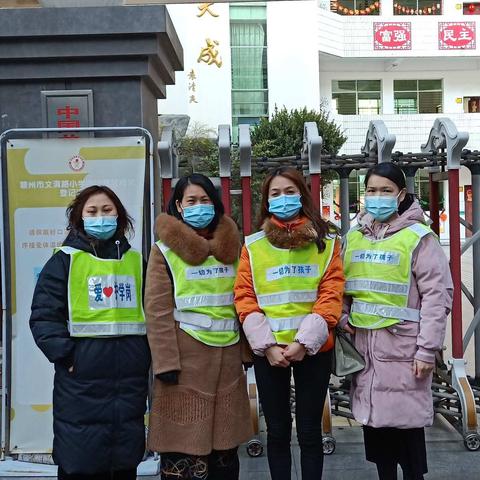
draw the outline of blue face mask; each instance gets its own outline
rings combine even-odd
[[[183,208],[183,217],[184,221],[192,227],[196,229],[201,229],[207,227],[212,221],[215,215],[215,210],[213,204],[200,204],[192,206]]]
[[[84,229],[87,235],[96,238],[100,240],[106,240],[111,238],[115,234],[117,227],[117,216],[100,216],[98,217],[83,217]]]
[[[370,196],[366,195],[365,198],[365,210],[370,214],[377,220],[381,222],[385,221],[398,211],[397,196],[378,196],[374,195]]]
[[[282,195],[277,197],[273,197],[268,200],[269,204],[269,212],[271,213],[281,220],[287,220],[292,218],[296,216],[299,212],[302,206],[299,193],[292,195]]]

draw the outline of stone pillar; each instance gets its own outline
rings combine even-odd
[[[2,26],[0,33],[0,132],[8,128],[42,127],[42,120],[40,91],[45,90],[71,90],[92,89],[93,94],[95,126],[141,126],[149,130],[157,139],[157,99],[166,97],[166,84],[174,84],[175,71],[183,69],[183,51],[165,6],[115,7],[6,9],[2,11]]]
[[[41,90],[93,90],[93,116],[96,127],[140,126],[150,131],[154,140],[153,150],[156,158],[156,145],[158,141],[158,121],[157,100],[166,97],[166,85],[175,83],[175,71],[183,70],[183,51],[165,5],[152,6],[134,6],[11,9],[2,10],[2,27],[0,31],[0,133],[11,128],[31,128],[42,127]],[[152,178],[160,178],[158,161],[154,161],[154,171],[149,173]],[[154,204],[160,205],[160,189],[156,184]]]

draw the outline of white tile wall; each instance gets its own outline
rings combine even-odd
[[[364,144],[370,120],[380,119],[384,121],[390,133],[397,135],[394,151],[400,151],[404,153],[413,152],[420,152],[421,145],[427,142],[430,130],[435,120],[439,115],[433,114],[399,115],[392,114],[376,116],[342,115],[331,117],[343,128],[348,139],[339,154],[349,154],[360,153],[360,149]],[[459,131],[465,131],[469,133],[470,137],[466,148],[473,150],[480,150],[480,113],[476,114],[458,114],[446,115],[455,123]]]
[[[318,7],[318,51],[342,57],[382,57],[386,58],[395,57],[474,57],[479,55],[480,18],[473,16],[466,16],[454,14],[435,16],[423,16],[407,15],[397,16],[391,15],[369,16],[349,16],[339,15]],[[373,49],[373,22],[411,22],[412,50],[403,50],[379,51]],[[476,22],[477,48],[469,50],[438,50],[438,22],[458,22],[460,21]],[[453,0],[444,0],[444,2],[453,2]]]

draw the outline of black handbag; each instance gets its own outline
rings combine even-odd
[[[335,330],[335,336],[334,351],[332,357],[332,373],[337,376],[341,377],[361,371],[365,366],[365,362],[362,356],[355,347],[353,343],[349,338],[346,332],[342,329],[337,327]]]

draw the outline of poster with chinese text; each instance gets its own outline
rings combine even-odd
[[[53,367],[35,344],[29,327],[30,307],[36,281],[42,268],[57,246],[61,245],[67,233],[65,210],[80,189],[94,184],[105,185],[113,189],[135,221],[136,235],[129,240],[133,247],[141,250],[146,154],[143,137],[11,140],[7,144],[7,175],[10,237],[12,338],[11,377],[12,381],[11,402],[10,444],[12,453],[50,453],[52,445],[52,405]]]

